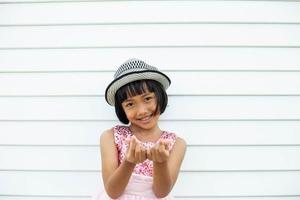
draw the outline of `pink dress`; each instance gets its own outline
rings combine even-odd
[[[153,178],[153,162],[147,159],[142,163],[136,165],[129,181],[123,193],[118,199],[123,200],[153,200],[158,199],[153,192],[152,188]],[[123,161],[128,146],[125,139],[129,139],[132,135],[132,134],[128,126],[120,126],[118,125],[114,127],[114,136],[116,147],[117,147],[119,164]],[[176,140],[176,134],[174,133],[163,131],[159,139],[166,139],[170,141],[169,149],[173,149],[172,148]],[[103,188],[102,191],[97,193],[92,199],[95,200],[112,200],[106,193]],[[138,142],[146,148],[149,148],[155,145],[159,140],[156,142],[142,142],[140,141]],[[160,200],[169,200],[174,199],[169,195],[166,197]]]

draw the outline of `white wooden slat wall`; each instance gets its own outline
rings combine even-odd
[[[102,131],[118,123],[112,107],[107,106],[103,96],[105,87],[110,81],[116,67],[129,58],[136,57],[158,67],[170,76],[173,82],[169,90],[170,100],[166,113],[162,115],[160,124],[163,129],[174,131],[188,142],[187,152],[178,181],[173,192],[176,199],[223,200],[300,200],[300,194],[300,5],[299,1],[122,1],[93,1],[59,0],[34,1],[24,0],[0,0],[0,200],[88,200],[98,186],[102,186],[99,147],[99,137]]]

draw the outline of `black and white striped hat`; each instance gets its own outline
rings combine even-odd
[[[108,103],[109,104],[113,106],[115,105],[115,95],[118,89],[127,84],[128,83],[138,80],[148,79],[157,81],[162,84],[165,90],[170,86],[171,82],[171,81],[168,76],[161,72],[155,67],[149,65],[143,61],[138,59],[133,58],[128,60],[121,65],[118,69],[114,75],[114,79],[107,87],[105,93],[105,98]]]

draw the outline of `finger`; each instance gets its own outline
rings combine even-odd
[[[159,161],[159,154],[158,156],[159,148],[159,144],[157,145],[153,148],[152,154],[154,161],[157,161],[155,162]]]
[[[161,141],[160,144],[163,145],[165,150],[169,151],[170,150],[170,146],[171,142],[169,139],[165,139]]]
[[[167,142],[165,144],[165,148],[168,152],[170,149],[170,147],[171,143]]]
[[[170,143],[166,141],[165,140],[164,146],[164,150],[162,154],[161,153],[161,157],[162,161],[164,161],[168,159],[170,153],[169,146]]]
[[[164,144],[164,140],[163,139],[159,140],[158,146],[159,145],[160,146]]]
[[[140,150],[139,155],[139,162],[143,162],[143,157],[144,151],[143,153],[143,148],[140,144],[139,146]]]
[[[131,139],[132,150],[134,151],[136,147],[137,143],[136,137],[134,136],[132,136]]]
[[[167,150],[165,148],[165,141],[161,141],[159,146],[158,147],[158,151],[157,149],[156,156],[157,162],[161,162],[163,161],[166,154],[167,154]]]
[[[172,139],[171,141],[171,139],[167,139],[165,140],[166,144],[167,145],[165,145],[167,150],[171,150]]]
[[[132,149],[133,143],[132,145],[133,142],[131,138],[128,143],[129,143],[129,147],[128,148],[131,153]]]
[[[164,149],[168,151],[170,150],[170,144],[172,144],[168,141],[164,141],[163,146],[164,144]]]
[[[160,154],[164,152],[165,150],[165,146],[164,141],[160,141],[158,149],[158,153],[160,153]]]
[[[135,154],[136,141],[135,138],[132,137],[130,141],[129,154],[132,156],[136,155]]]
[[[150,160],[152,160],[152,154],[151,151],[152,153],[151,149],[147,149],[147,158]]]
[[[135,148],[135,159],[139,162],[140,162],[141,156],[141,151],[140,146],[138,143]]]
[[[155,148],[154,147],[150,149],[150,153],[151,155],[152,161],[156,161],[155,158]]]
[[[142,145],[141,150],[141,162],[143,162],[146,158],[146,151],[144,147]]]

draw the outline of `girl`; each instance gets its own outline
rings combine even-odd
[[[118,125],[106,131],[101,135],[100,142],[102,165],[102,176],[105,189],[94,198],[95,200],[112,199],[137,199],[142,200],[153,199],[172,199],[170,193],[177,179],[181,164],[185,154],[186,144],[184,140],[178,137],[173,133],[161,130],[158,125],[158,120],[160,116],[165,110],[168,100],[166,90],[169,86],[171,82],[167,76],[156,68],[138,59],[130,59],[121,65],[115,74],[114,79],[108,86],[105,93],[105,97],[108,104],[115,107],[115,111],[118,118],[123,124],[130,124],[127,126],[122,126]]]

